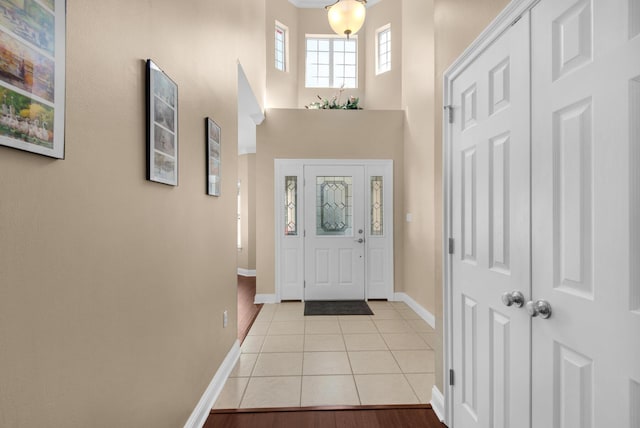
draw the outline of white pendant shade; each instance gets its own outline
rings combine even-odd
[[[362,2],[355,0],[342,0],[330,7],[328,14],[328,19],[331,27],[337,34],[349,36],[358,32],[363,24],[365,19],[366,9]]]

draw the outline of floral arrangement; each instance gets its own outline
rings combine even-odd
[[[305,106],[305,108],[310,109],[334,109],[355,110],[359,110],[363,108],[359,106],[359,97],[350,96],[344,103],[341,103],[341,98],[344,88],[340,88],[337,94],[329,99],[323,98],[318,95],[317,98],[320,100],[311,103]]]

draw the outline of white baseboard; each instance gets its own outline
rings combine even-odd
[[[435,316],[426,309],[419,304],[412,298],[406,293],[401,292],[394,294],[394,301],[401,301],[407,304],[412,309],[426,322],[433,328],[435,329],[436,323]]]
[[[432,398],[430,403],[434,412],[435,412],[441,422],[445,421],[444,415],[445,417],[445,411],[444,396],[434,384],[432,391]]]
[[[248,269],[238,268],[237,271],[237,275],[243,276],[246,277],[256,277],[256,270],[252,270]]]
[[[279,301],[276,294],[256,294],[254,300],[254,304],[268,304],[279,303]]]
[[[203,395],[184,426],[186,428],[201,428],[205,423],[215,402],[220,394],[228,377],[240,356],[240,343],[237,339],[218,369]]]

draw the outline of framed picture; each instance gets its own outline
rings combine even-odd
[[[147,62],[147,169],[147,179],[153,181],[169,185],[178,186],[178,89],[176,83],[167,76],[150,58]]]
[[[2,107],[0,122],[0,145],[6,146],[60,159],[64,159],[65,87],[65,57],[66,9],[65,0],[0,0],[0,100]]]
[[[205,132],[206,158],[207,162],[206,183],[207,195],[220,196],[220,185],[221,147],[221,129],[211,118],[205,118]]]

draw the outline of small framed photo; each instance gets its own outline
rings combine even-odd
[[[59,159],[64,159],[65,131],[65,62],[66,4],[65,0],[23,1],[0,1],[0,145],[6,146]]]
[[[178,185],[178,90],[176,83],[165,74],[150,58],[147,62],[147,169],[147,180],[174,186]]]
[[[221,128],[210,118],[205,118],[205,132],[206,158],[207,162],[206,175],[206,190],[208,195],[215,196],[220,196],[220,179],[221,175],[220,171],[221,163]]]

